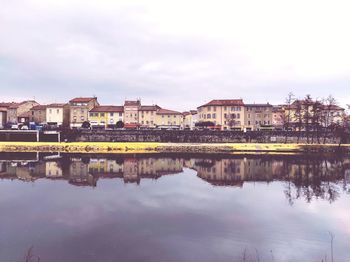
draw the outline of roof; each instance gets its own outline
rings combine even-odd
[[[129,100],[127,100],[124,102],[124,106],[139,106],[141,105],[141,101],[139,100],[133,101]]]
[[[141,106],[139,110],[142,111],[155,111],[159,109],[161,109],[161,107],[157,105],[143,105],[145,106]]]
[[[64,103],[54,103],[52,104],[47,105],[47,108],[58,108],[63,107],[68,104]]]
[[[123,106],[116,106],[110,105],[106,105],[104,106],[97,106],[90,110],[90,112],[123,112],[124,110]]]
[[[18,118],[29,118],[31,115],[30,111],[28,111],[23,113],[19,115],[18,114]]]
[[[31,110],[46,110],[47,106],[45,105],[37,105],[33,107],[32,106]]]
[[[264,104],[257,104],[253,103],[255,104],[245,104],[246,107],[274,107],[272,105],[268,103]]]
[[[17,108],[21,105],[28,103],[34,103],[39,104],[34,100],[26,100],[24,101],[23,101],[19,103],[11,103],[13,104],[8,107],[8,108],[12,109],[16,109]]]
[[[241,99],[223,99],[219,100],[213,100],[208,103],[207,103],[198,107],[201,108],[199,107],[210,106],[244,106],[243,100]]]
[[[19,103],[11,102],[0,102],[0,107],[5,107],[6,108],[16,104],[17,104]]]
[[[166,109],[162,109],[162,108],[158,110],[157,113],[157,114],[161,114],[176,115],[181,115],[182,113],[175,111]]]
[[[95,100],[98,98],[94,97],[78,97],[76,98],[75,98],[69,101],[71,103],[87,103],[93,100]]]

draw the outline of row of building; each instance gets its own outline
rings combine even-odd
[[[75,128],[81,127],[84,122],[88,122],[93,127],[100,127],[111,128],[118,127],[133,128],[155,128],[178,129],[193,129],[197,126],[203,126],[207,125],[211,128],[222,130],[242,130],[281,129],[285,124],[287,117],[289,122],[294,123],[300,121],[301,117],[297,118],[297,111],[300,111],[300,105],[305,108],[305,103],[301,100],[297,100],[289,105],[272,105],[268,103],[260,104],[245,104],[242,99],[231,99],[213,100],[205,104],[200,106],[195,110],[180,112],[163,108],[157,105],[142,105],[141,100],[125,101],[122,106],[110,105],[100,105],[96,97],[79,97],[71,100],[67,103],[58,103],[42,105],[32,100],[24,101],[20,103],[0,103],[0,128],[11,125],[20,123],[25,124],[32,123]],[[339,124],[342,120],[345,112],[344,108],[334,105],[328,106],[322,105],[321,110],[321,116],[327,115],[327,125],[334,123]],[[312,106],[305,111],[312,114]]]

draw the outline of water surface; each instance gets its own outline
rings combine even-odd
[[[291,262],[298,261],[321,261],[326,256],[330,262],[330,231],[334,236],[334,261],[350,262],[350,159],[345,157],[297,156],[158,155],[40,155],[35,153],[9,154],[2,153],[0,164],[0,261],[25,261],[24,256],[31,246],[35,255],[40,256],[41,261],[59,262],[98,261],[243,261],[244,252],[250,260]]]

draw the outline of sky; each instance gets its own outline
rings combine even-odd
[[[43,0],[0,0],[0,101],[17,101],[34,98],[41,103],[66,102],[74,97],[96,95],[101,104],[121,104],[126,99],[140,98],[144,104],[158,104],[163,107],[180,111],[193,109],[212,99],[229,99],[242,98],[247,103],[283,103],[288,93],[292,92],[300,99],[309,93],[315,98],[322,98],[332,94],[343,107],[350,102],[350,35],[348,31],[350,1],[296,0],[291,1],[275,0],[247,0],[243,1],[227,0],[206,1],[188,0],[110,0],[61,0],[57,1]]]

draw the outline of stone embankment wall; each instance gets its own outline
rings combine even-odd
[[[306,133],[293,132],[257,131],[250,132],[224,131],[212,131],[208,130],[204,131],[187,131],[165,130],[72,130],[62,134],[62,138],[67,141],[88,142],[161,142],[184,143],[286,143],[319,143],[317,142],[323,143],[324,139],[320,134],[318,140],[316,134],[308,138]],[[328,134],[326,139],[326,143],[334,144],[338,144],[340,139],[332,134]],[[349,143],[349,136],[348,134],[344,140],[344,137],[342,143]]]

